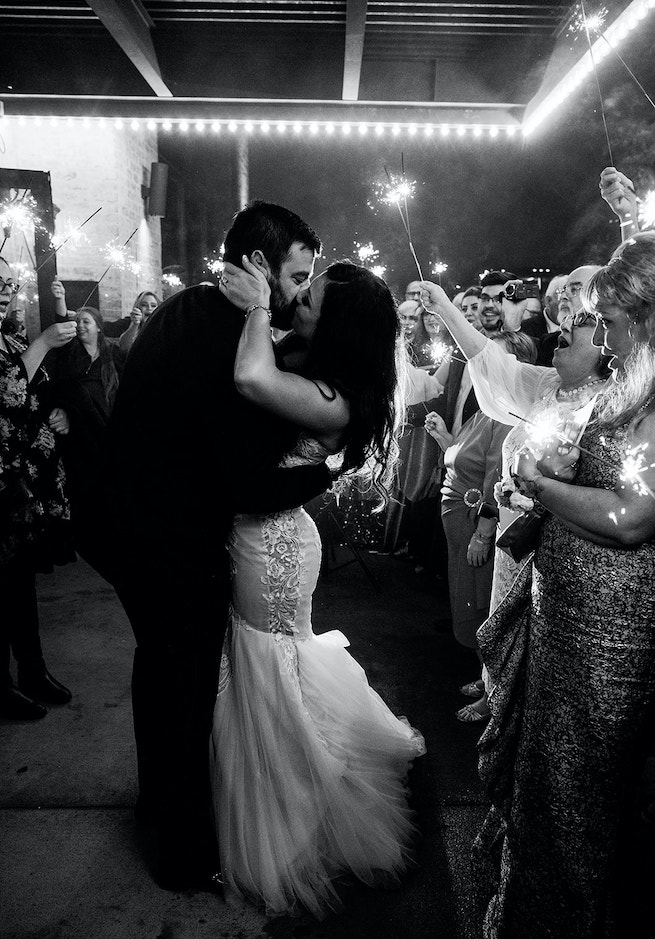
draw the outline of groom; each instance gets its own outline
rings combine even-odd
[[[233,382],[233,365],[244,316],[216,286],[195,286],[170,298],[153,314],[129,354],[108,428],[115,551],[113,583],[130,621],[136,641],[132,683],[133,714],[139,779],[138,817],[152,825],[157,839],[157,882],[170,890],[203,885],[219,865],[210,813],[209,741],[230,593],[228,558],[225,545],[236,512],[270,512],[304,503],[331,486],[325,465],[277,470],[281,456],[294,444],[297,429],[239,397]],[[313,230],[293,212],[272,203],[256,202],[237,213],[225,240],[225,260],[240,266],[243,254],[264,271],[271,286],[272,325],[288,330],[298,292],[308,285],[321,244]]]

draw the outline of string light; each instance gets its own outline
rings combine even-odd
[[[282,135],[289,127],[298,135],[307,129],[313,137],[323,133],[332,136],[337,128],[344,137],[355,133],[362,138],[372,133],[380,137],[389,132],[396,137],[403,135],[414,137],[420,133],[429,139],[437,134],[446,137],[454,130],[460,136],[473,136],[479,139],[485,136],[497,137],[502,130],[512,137],[519,126],[512,124],[492,124],[476,123],[453,125],[436,123],[423,125],[412,122],[323,121],[312,119],[301,120],[233,119],[166,118],[158,117],[139,118],[74,116],[63,117],[43,115],[5,115],[4,121],[15,121],[23,127],[28,118],[36,126],[41,126],[45,120],[54,128],[62,121],[70,128],[77,126],[105,129],[109,123],[116,130],[123,130],[126,126],[135,132],[145,128],[150,131],[162,130],[168,133],[176,130],[185,135],[193,128],[199,135],[208,130],[218,134],[224,127],[234,134],[240,132],[251,134],[258,130],[267,135],[273,127]]]

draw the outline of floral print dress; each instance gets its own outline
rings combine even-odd
[[[64,563],[75,558],[70,547],[68,527],[69,507],[65,492],[65,473],[56,448],[55,435],[48,426],[47,411],[43,399],[48,377],[44,369],[39,368],[30,383],[21,357],[28,344],[18,336],[4,336],[8,352],[0,349],[0,565],[4,565],[15,558],[30,559],[36,570],[49,571],[54,563]]]

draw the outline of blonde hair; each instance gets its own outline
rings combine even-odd
[[[616,428],[635,418],[642,411],[644,416],[655,408],[655,237],[640,237],[648,232],[622,242],[608,264],[594,274],[582,290],[584,308],[595,314],[599,303],[607,303],[621,308],[635,327],[642,327],[647,337],[644,341],[633,339],[633,347],[626,359],[621,373],[614,373],[615,383],[603,397],[603,405],[598,415],[600,422],[611,428]]]

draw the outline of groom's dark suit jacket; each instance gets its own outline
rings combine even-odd
[[[326,467],[303,467],[296,470],[277,470],[277,463],[294,442],[297,432],[290,424],[245,401],[234,388],[233,365],[245,314],[233,307],[215,286],[198,286],[184,290],[163,303],[151,317],[129,353],[108,428],[109,465],[112,476],[114,528],[118,533],[118,549],[124,559],[179,570],[221,563],[222,549],[236,511],[266,512],[302,504],[331,486]]]

